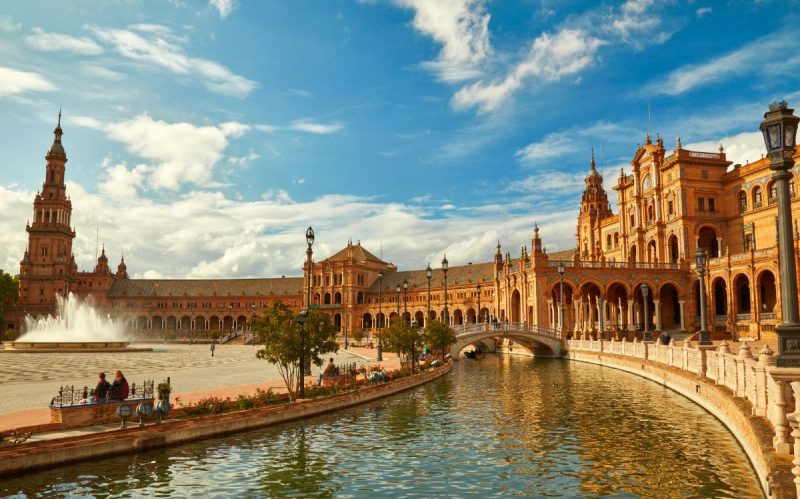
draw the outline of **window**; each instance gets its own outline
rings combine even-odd
[[[754,208],[758,208],[762,206],[762,197],[761,188],[760,186],[756,186],[753,190],[752,199],[753,197],[753,206]]]
[[[772,183],[769,184],[768,189],[768,204],[772,204],[776,203],[777,197],[777,190],[775,185],[773,181]]]
[[[612,247],[612,238],[611,234],[608,234],[607,237],[607,249],[611,249]]]
[[[635,226],[635,215],[632,214],[630,217],[630,228],[634,228]]]
[[[739,211],[740,213],[744,213],[747,209],[747,196],[745,192],[741,190],[738,196],[738,201]]]
[[[701,197],[698,198],[697,207],[698,211],[705,211],[705,198]]]
[[[674,202],[671,200],[669,200],[668,203],[668,213],[669,215],[673,215],[674,213]]]
[[[714,198],[709,198],[708,201],[708,210],[711,212],[715,212],[715,202]]]
[[[41,247],[41,255],[43,256],[47,256],[48,252],[48,251],[46,246],[42,246],[44,247]]]
[[[651,189],[651,178],[649,174],[646,174],[642,181],[642,193]]]

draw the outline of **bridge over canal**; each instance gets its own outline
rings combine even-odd
[[[457,340],[451,347],[451,355],[455,360],[462,350],[471,345],[479,344],[484,341],[499,338],[507,338],[530,349],[537,357],[561,357],[563,349],[563,343],[560,333],[554,328],[522,322],[511,322],[493,323],[485,322],[452,326]]]

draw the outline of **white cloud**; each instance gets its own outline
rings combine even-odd
[[[292,131],[316,134],[332,134],[340,131],[344,129],[344,125],[338,122],[328,123],[320,123],[309,120],[303,119],[294,121],[290,124],[284,126],[264,124],[253,125],[256,130],[267,133],[274,133],[282,131]]]
[[[662,22],[661,18],[653,13],[657,6],[655,0],[627,0],[616,12],[612,12],[604,24],[608,32],[617,36],[623,41],[639,48],[650,43],[663,43],[670,37],[671,33],[664,31],[656,31]]]
[[[504,78],[490,82],[479,81],[461,88],[454,96],[452,102],[453,107],[460,110],[476,107],[485,112],[495,110],[515,92],[520,89],[528,78],[534,77],[543,82],[554,82],[577,74],[594,62],[597,51],[605,42],[579,29],[562,29],[554,34],[544,33],[535,39],[525,59],[514,67]]]
[[[765,153],[765,148],[762,134],[757,131],[753,132],[744,132],[720,138],[719,140],[714,140],[691,143],[683,146],[686,149],[704,152],[717,152],[719,145],[724,147],[727,159],[735,164],[737,163],[742,164],[759,160]]]
[[[551,132],[539,141],[533,142],[518,150],[515,154],[523,163],[535,163],[560,157],[567,154],[582,150],[588,152],[589,148],[596,146],[600,147],[605,143],[617,143],[628,144],[631,136],[635,135],[638,131],[622,125],[605,121],[600,121],[590,125],[583,125],[562,131]]]
[[[31,92],[43,92],[52,91],[57,88],[38,73],[18,70],[6,67],[0,66],[0,97],[15,95]]]
[[[712,13],[712,8],[710,7],[701,7],[696,10],[696,14],[698,18],[701,18],[708,14]]]
[[[162,68],[175,74],[199,78],[209,90],[219,93],[244,98],[255,90],[257,83],[234,73],[224,66],[213,61],[189,56],[181,45],[177,44],[172,36],[167,36],[169,29],[160,25],[135,25],[140,33],[129,30],[90,26],[89,28],[101,41],[110,45],[122,56],[132,60]]]
[[[491,16],[486,12],[484,0],[395,0],[397,4],[403,7],[413,9],[415,13],[412,25],[418,31],[432,38],[442,46],[437,59],[423,63],[423,67],[437,74],[441,81],[456,82],[474,78],[481,75],[480,67],[492,53],[488,25]]]
[[[128,151],[153,163],[145,168],[138,167],[133,170],[118,166],[107,172],[109,180],[113,186],[105,186],[106,190],[112,189],[130,193],[131,179],[137,179],[136,186],[140,186],[146,176],[147,186],[156,189],[176,190],[183,184],[206,185],[212,182],[214,166],[218,163],[229,143],[228,138],[237,138],[251,128],[247,125],[236,122],[229,122],[214,126],[197,126],[187,122],[170,123],[152,118],[146,112],[126,121],[111,123],[103,123],[95,119],[79,116],[71,119],[75,123],[105,132],[109,138],[126,145]]]
[[[22,27],[22,23],[14,21],[10,16],[0,16],[0,31],[10,32],[14,32],[19,31]]]
[[[551,133],[546,136],[541,141],[531,143],[516,152],[515,155],[523,161],[532,163],[543,160],[559,157],[574,149],[574,143],[566,134],[558,133]]]
[[[587,173],[571,173],[559,171],[543,171],[519,180],[512,181],[507,188],[507,192],[537,193],[546,191],[551,193],[556,192],[563,194],[568,193],[578,193],[582,191],[584,187],[584,179]]]
[[[794,32],[785,31],[763,37],[725,55],[710,60],[704,63],[685,65],[674,70],[664,77],[652,82],[645,87],[644,92],[652,94],[679,95],[716,82],[723,81],[735,76],[741,76],[758,73],[775,57],[783,58],[788,51],[792,51],[796,45]]]
[[[234,9],[234,4],[233,0],[209,0],[209,5],[218,11],[220,18],[225,19]]]
[[[93,40],[87,37],[75,37],[67,34],[46,32],[38,27],[34,27],[29,35],[25,37],[25,41],[28,46],[36,50],[42,51],[53,52],[62,51],[85,55],[96,55],[102,53],[103,49]]]

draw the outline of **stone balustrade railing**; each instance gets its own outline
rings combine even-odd
[[[689,340],[678,346],[674,340],[668,345],[651,342],[626,341],[623,337],[623,341],[609,340],[577,339],[565,341],[567,350],[603,353],[636,358],[667,366],[701,376],[709,382],[729,388],[733,396],[745,399],[752,405],[752,414],[766,419],[774,430],[773,447],[778,454],[794,454],[795,474],[800,496],[800,368],[788,368],[776,367],[772,349],[765,344],[755,356],[747,342],[742,343],[737,354],[732,353],[728,343],[724,341],[717,347],[693,346]]]

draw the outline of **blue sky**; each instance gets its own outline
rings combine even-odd
[[[245,2],[236,0],[135,2],[6,2],[0,17],[0,146],[5,156],[0,173],[0,224],[8,239],[0,251],[0,268],[15,271],[24,248],[32,198],[43,178],[44,160],[59,106],[63,108],[69,184],[78,236],[74,252],[82,269],[93,266],[97,233],[113,261],[124,251],[130,270],[138,277],[212,277],[299,274],[304,226],[314,225],[318,233],[317,258],[327,256],[352,239],[406,268],[439,261],[444,250],[455,264],[491,259],[497,238],[516,256],[538,221],[550,250],[571,248],[583,176],[593,146],[609,186],[646,136],[649,104],[653,134],[660,132],[669,148],[680,135],[684,146],[714,151],[721,142],[733,160],[742,162],[760,157],[762,147],[756,130],[768,103],[778,97],[799,101],[797,16],[774,13],[797,11],[798,1],[676,1],[628,0],[623,2],[439,0]]]

